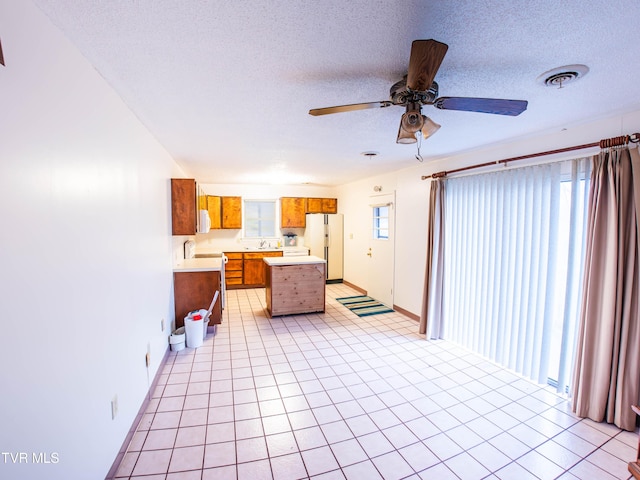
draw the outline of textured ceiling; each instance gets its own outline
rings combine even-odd
[[[266,183],[272,180],[332,185],[415,165],[416,145],[395,144],[402,107],[391,107],[311,117],[308,109],[388,99],[390,86],[406,73],[412,40],[432,38],[450,45],[436,78],[442,96],[494,97],[529,100],[529,109],[517,117],[440,110],[427,106],[422,111],[443,127],[422,145],[421,153],[425,162],[485,145],[556,131],[576,124],[640,108],[640,63],[634,59],[640,40],[638,0],[561,1],[487,0],[349,0],[245,0],[231,1],[209,0],[34,0],[77,47],[188,174],[205,183]],[[584,78],[561,89],[540,86],[535,79],[548,70],[568,64],[587,64],[591,70]],[[365,158],[360,152],[372,150],[380,153],[376,158]]]

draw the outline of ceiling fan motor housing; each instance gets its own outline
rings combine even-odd
[[[438,96],[439,85],[434,81],[429,89],[425,91],[413,91],[406,86],[406,75],[402,80],[394,84],[390,89],[390,100],[394,105],[405,106],[412,103],[416,103],[424,105],[432,104]]]

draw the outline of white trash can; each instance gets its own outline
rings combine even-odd
[[[185,327],[180,327],[171,334],[169,338],[170,347],[171,351],[182,351],[185,347]]]
[[[202,316],[203,320],[203,340],[206,340],[206,338],[208,331],[208,327],[210,320],[210,312],[205,309],[201,309],[197,312]]]
[[[203,333],[204,325],[203,327],[204,321],[203,316],[197,311],[191,312],[184,318],[184,322],[186,337],[186,346],[189,348],[199,348],[203,343],[204,337]]]

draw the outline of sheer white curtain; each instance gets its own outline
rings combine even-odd
[[[566,203],[562,186],[563,181],[571,181],[571,164],[554,163],[545,165],[513,169],[446,180],[445,193],[446,217],[444,223],[444,278],[441,337],[454,341],[543,384],[547,382],[550,370],[558,377],[558,356],[563,357],[565,362],[571,363],[575,322],[567,322],[567,338],[554,349],[554,339],[563,338],[563,313],[568,283],[575,286],[574,275],[579,275],[582,255],[581,233],[569,248],[569,220],[561,217],[562,205]],[[578,164],[575,160],[574,174],[576,186],[584,174],[578,176]],[[563,376],[559,389],[565,389],[567,380]],[[574,291],[569,302],[578,302]]]

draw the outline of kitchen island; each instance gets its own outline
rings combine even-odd
[[[271,317],[281,315],[318,312],[325,312],[326,260],[313,256],[297,256],[295,257],[277,257],[263,258],[266,265],[266,301],[268,313]]]

